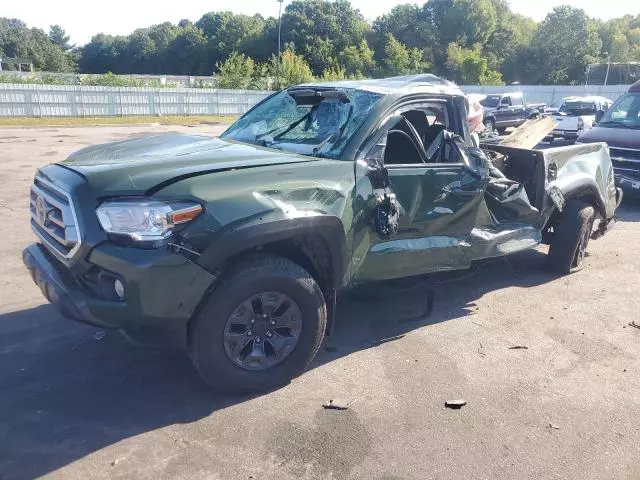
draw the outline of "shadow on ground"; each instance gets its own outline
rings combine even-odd
[[[213,393],[200,380],[183,353],[142,349],[131,346],[117,334],[109,332],[103,339],[96,329],[62,320],[49,305],[0,316],[0,445],[0,470],[2,478],[35,478],[49,473],[123,439],[173,424],[194,422],[228,406],[249,400],[248,396],[234,397]],[[544,253],[530,251],[512,257],[475,264],[471,270],[460,273],[382,284],[355,291],[341,300],[335,333],[327,339],[311,368],[317,367],[360,350],[372,348],[422,327],[469,315],[474,308],[474,302],[488,292],[512,286],[527,288],[549,282],[555,278],[544,270]],[[426,317],[427,295],[432,287],[435,299],[433,312]]]
[[[626,222],[640,222],[640,193],[632,196],[629,192],[625,192],[625,195],[623,196],[623,200],[616,212],[619,221]]]

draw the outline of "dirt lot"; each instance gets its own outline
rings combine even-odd
[[[575,275],[557,279],[543,269],[543,250],[480,264],[457,277],[437,279],[434,314],[420,319],[427,287],[419,283],[391,285],[360,293],[342,301],[336,335],[329,339],[310,370],[287,387],[267,395],[252,397],[227,397],[208,392],[182,354],[133,348],[112,331],[102,337],[97,329],[63,320],[48,306],[21,264],[21,249],[32,240],[27,214],[28,190],[35,169],[87,144],[148,133],[179,131],[215,134],[217,127],[134,127],[1,129],[0,210],[2,214],[0,260],[0,479],[47,477],[55,478],[326,479],[517,479],[522,478],[639,479],[640,470],[640,330],[629,326],[632,320],[640,321],[640,256],[637,248],[640,235],[640,203],[625,202],[619,213],[621,220],[614,231],[591,245],[586,269]],[[331,397],[358,401],[347,411],[324,411],[320,405]],[[444,401],[463,397],[469,404],[458,411],[444,410]],[[510,350],[520,344],[529,349]]]

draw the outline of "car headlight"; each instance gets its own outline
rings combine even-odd
[[[196,202],[176,201],[159,201],[147,199],[134,200],[133,199],[109,201],[100,205],[96,211],[99,222],[102,227],[107,233],[125,237],[138,244],[155,246],[161,241],[170,237],[176,227],[189,222],[197,217],[203,210],[202,206]]]

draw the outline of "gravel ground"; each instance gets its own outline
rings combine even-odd
[[[157,132],[219,133],[219,127],[135,127],[1,129],[0,209],[2,213],[0,257],[0,478],[160,479],[485,479],[640,479],[640,330],[628,325],[639,316],[640,257],[636,250],[640,233],[640,203],[625,202],[619,212],[620,222],[610,234],[592,244],[584,271],[560,279],[544,271],[544,249],[475,265],[471,271],[437,280],[433,315],[423,319],[426,285],[401,282],[356,292],[341,302],[336,335],[328,339],[311,369],[286,387],[267,395],[233,398],[212,393],[201,382],[182,353],[132,348],[119,335],[60,319],[34,286],[21,263],[21,249],[33,239],[28,226],[28,188],[36,168],[89,144]],[[357,401],[346,411],[324,411],[320,405],[331,397]],[[444,409],[444,401],[461,397],[469,403],[460,410]],[[520,344],[528,349],[509,349]]]

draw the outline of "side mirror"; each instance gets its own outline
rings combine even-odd
[[[596,124],[600,122],[604,116],[605,115],[605,111],[603,110],[598,110],[596,113],[595,118],[595,122]]]

